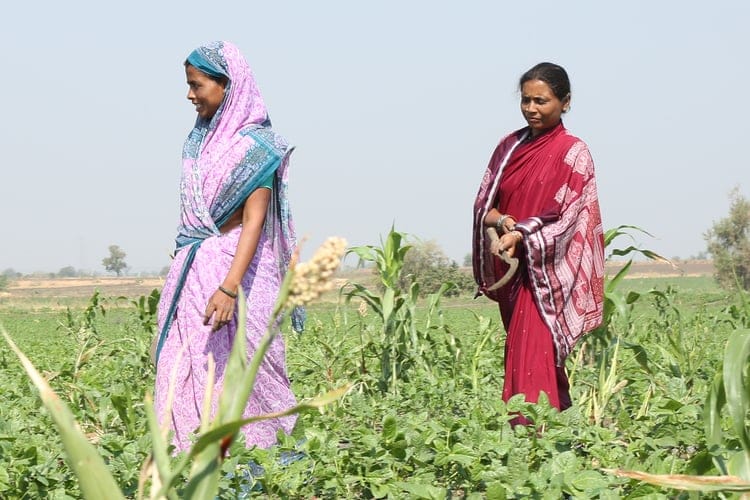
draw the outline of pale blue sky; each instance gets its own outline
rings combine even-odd
[[[565,125],[588,143],[595,161],[605,229],[621,224],[639,225],[656,236],[640,243],[667,256],[689,257],[706,249],[702,234],[728,211],[728,192],[737,184],[750,197],[750,170],[747,159],[750,1],[513,2],[382,1],[378,2],[217,2],[151,2],[47,1],[4,6],[0,29],[2,48],[0,149],[3,153],[0,204],[5,224],[0,251],[0,269],[56,271],[65,266],[100,271],[109,244],[121,245],[134,271],[158,270],[168,264],[176,229],[181,145],[195,118],[187,99],[182,62],[193,47],[214,39],[229,39],[241,47],[256,75],[276,129],[297,146],[290,172],[291,206],[308,254],[328,235],[341,235],[353,245],[378,243],[394,221],[398,230],[437,241],[450,257],[460,262],[470,249],[472,203],[481,177],[499,137],[524,125],[518,108],[517,79],[531,65],[547,59],[565,66],[571,77],[574,100]]]

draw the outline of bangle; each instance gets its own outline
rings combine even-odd
[[[506,214],[505,215],[501,215],[496,222],[495,227],[496,225],[496,229],[502,231],[502,233],[506,233],[507,231],[504,225],[505,220],[509,218],[510,216]]]
[[[218,290],[219,290],[233,299],[236,299],[238,294],[227,289],[222,286],[218,286]]]
[[[518,230],[513,230],[508,234],[512,234],[517,240],[519,242],[523,240],[523,234]]]

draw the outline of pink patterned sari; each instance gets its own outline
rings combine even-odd
[[[263,230],[253,259],[240,284],[246,295],[247,317],[245,327],[249,360],[266,330],[281,283],[295,245],[294,230],[287,201],[287,167],[292,148],[271,129],[266,109],[248,64],[235,46],[227,42],[214,42],[196,50],[213,69],[229,78],[224,102],[211,120],[198,119],[184,146],[181,188],[181,219],[177,240],[177,251],[163,288],[158,315],[160,334],[158,343],[155,405],[160,422],[169,422],[174,433],[173,441],[178,452],[190,448],[191,434],[199,427],[207,381],[209,353],[217,365],[209,411],[214,415],[224,382],[224,371],[238,326],[236,313],[231,322],[212,334],[211,325],[203,326],[203,315],[209,299],[226,276],[237,248],[240,226],[223,234],[218,229],[269,175],[273,175],[272,195]],[[260,369],[243,417],[284,410],[296,403],[286,374],[284,341],[278,335],[270,347]],[[296,418],[292,416],[251,424],[242,428],[246,444],[267,447],[275,444],[277,430],[291,432]],[[174,387],[173,401],[169,404],[170,387]]]
[[[526,394],[526,401],[536,401],[540,392],[544,390],[553,405],[562,410],[570,406],[569,389],[563,363],[580,336],[601,324],[603,308],[604,242],[592,159],[584,142],[572,135],[561,124],[530,140],[527,127],[511,134],[502,140],[495,150],[481,184],[474,207],[473,266],[479,292],[498,302],[506,331],[504,401],[516,394]],[[500,290],[490,292],[486,289],[506,272],[506,265],[490,253],[482,221],[491,207],[518,220],[516,228],[524,233],[522,252],[516,254],[521,262],[513,280]]]

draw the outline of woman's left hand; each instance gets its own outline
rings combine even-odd
[[[236,306],[236,300],[220,290],[216,290],[209,300],[204,316],[203,325],[211,324],[214,333],[230,322],[233,317]]]
[[[519,235],[518,231],[512,231],[502,235],[499,239],[496,244],[497,248],[491,248],[492,254],[499,255],[503,251],[507,251],[507,255],[510,257],[514,257],[517,245],[521,241],[518,236]]]

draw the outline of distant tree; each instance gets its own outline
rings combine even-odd
[[[7,287],[9,283],[9,279],[6,275],[0,274],[0,291],[4,291]]]
[[[413,281],[420,284],[420,295],[425,295],[437,292],[442,284],[446,282],[451,282],[455,284],[456,288],[446,293],[447,296],[456,296],[463,292],[470,291],[475,287],[472,275],[460,269],[457,263],[446,256],[440,246],[433,240],[423,241],[410,242],[411,247],[404,257],[404,263],[398,285],[403,289],[408,288]]]
[[[728,217],[718,221],[704,235],[707,245],[707,250],[713,257],[716,279],[719,284],[728,288],[734,288],[738,286],[746,290],[750,290],[750,202],[740,194],[739,188],[735,187],[730,193],[730,209]]]
[[[60,269],[57,274],[58,277],[74,277],[78,276],[78,272],[76,270],[73,266],[67,266]]]
[[[469,253],[464,256],[463,266],[466,267],[471,267],[473,264],[472,255],[473,254]]]
[[[12,268],[6,268],[0,275],[1,275],[9,279],[19,278],[23,275],[21,273],[16,271]]]
[[[158,275],[163,277],[167,275],[170,269],[170,266],[164,266],[160,271],[158,274]]]
[[[102,264],[108,272],[115,272],[118,277],[121,275],[122,271],[126,269],[127,265],[125,261],[126,253],[117,245],[109,245],[109,252],[110,255],[102,260]]]

